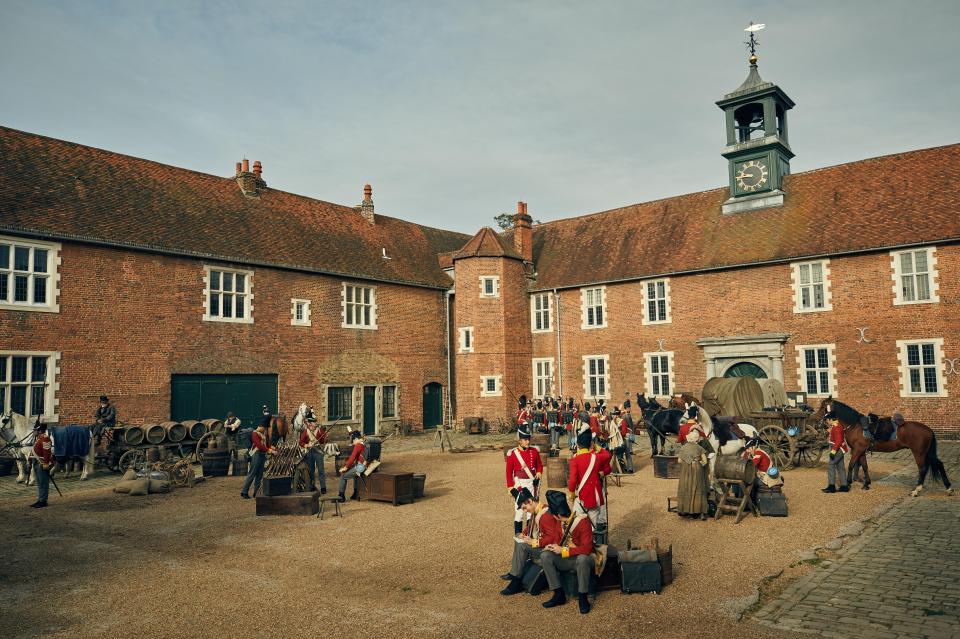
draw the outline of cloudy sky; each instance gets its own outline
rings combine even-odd
[[[218,175],[230,175],[239,158],[261,159],[269,186],[347,205],[359,202],[364,181],[373,183],[377,211],[436,226],[472,232],[525,199],[534,218],[545,221],[725,185],[723,117],[713,102],[740,84],[747,72],[743,27],[751,20],[769,25],[760,35],[760,71],[764,79],[778,83],[798,104],[789,116],[794,172],[900,151],[960,142],[960,1],[829,1],[617,2],[508,1],[192,2],[185,0],[64,3],[0,0],[0,124]]]

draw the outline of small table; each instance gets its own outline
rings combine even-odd
[[[341,512],[339,496],[329,496],[325,495],[320,497],[319,502],[319,508],[318,517],[323,520],[324,509],[326,503],[332,503],[335,509],[334,516],[342,517],[342,512]]]

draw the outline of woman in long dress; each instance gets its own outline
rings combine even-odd
[[[679,453],[679,476],[677,513],[683,516],[698,516],[702,519],[706,519],[708,511],[708,501],[707,456],[703,448],[699,447],[700,433],[699,429],[691,429]]]

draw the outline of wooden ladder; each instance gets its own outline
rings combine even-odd
[[[749,510],[755,517],[759,516],[755,505],[750,495],[750,488],[741,480],[735,480],[717,479],[717,481],[722,487],[722,495],[717,505],[715,519],[719,519],[724,514],[736,514],[735,524],[739,523]],[[740,492],[741,496],[737,497],[733,487],[740,487]]]

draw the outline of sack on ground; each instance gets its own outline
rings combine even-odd
[[[136,483],[136,480],[128,480],[124,479],[117,483],[113,490],[113,492],[121,494],[127,494]]]
[[[132,467],[127,469],[122,478],[122,480],[127,481],[136,480],[136,472]]]
[[[171,482],[167,480],[150,479],[148,488],[149,494],[167,493],[171,491],[172,487]]]
[[[150,480],[147,478],[140,478],[131,482],[131,486],[128,494],[132,496],[141,496],[149,494],[149,488]]]

